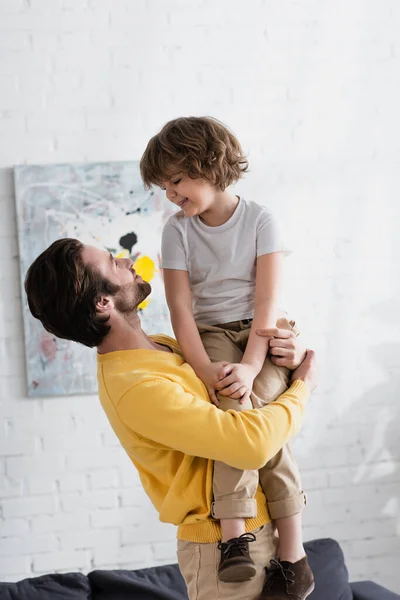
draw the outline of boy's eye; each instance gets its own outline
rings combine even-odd
[[[164,186],[160,186],[160,188],[162,191],[166,191],[166,188]]]
[[[180,178],[172,183],[175,185],[176,185],[180,183],[181,179],[182,178]]]

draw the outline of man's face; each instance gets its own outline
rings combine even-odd
[[[117,293],[113,296],[115,309],[122,313],[130,313],[136,311],[137,307],[151,292],[151,287],[149,283],[144,281],[134,270],[132,260],[127,258],[114,258],[109,252],[94,247],[84,245],[82,252],[82,259],[84,264],[96,269],[103,278],[115,285],[119,287]]]

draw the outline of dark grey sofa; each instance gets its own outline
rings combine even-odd
[[[54,574],[26,579],[17,583],[0,583],[0,600],[187,600],[186,589],[177,565],[168,565],[138,570],[119,570],[111,571],[99,570],[93,571],[86,576],[80,573]],[[305,543],[310,565],[314,573],[316,585],[313,593],[309,596],[309,600],[400,600],[400,596],[372,582],[349,583],[343,554],[338,543],[331,539],[321,539]]]

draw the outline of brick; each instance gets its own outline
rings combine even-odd
[[[61,415],[45,416],[39,412],[40,410],[36,400],[31,399],[32,409],[29,414],[25,416],[22,409],[19,414],[13,415],[9,417],[10,426],[14,433],[18,432],[23,435],[36,435],[41,437],[55,430],[64,435],[75,432],[76,429],[72,415],[65,414]]]
[[[115,453],[109,450],[106,452],[99,452],[95,454],[86,453],[83,455],[76,456],[72,455],[66,457],[67,463],[67,468],[76,471],[86,471],[90,469],[102,469],[110,467],[118,466],[120,455],[119,451]]]
[[[3,517],[7,519],[9,518],[42,515],[50,515],[55,513],[55,502],[53,496],[34,496],[36,497],[22,498],[16,498],[3,500],[2,503]]]
[[[49,31],[35,31],[31,29],[29,34],[31,41],[33,50],[36,55],[51,55],[57,51],[59,37],[57,33],[50,29]]]
[[[55,18],[55,15],[47,12],[26,12],[16,15],[2,15],[2,19],[0,23],[0,28],[6,30],[29,31],[34,33],[43,32],[47,34],[55,31],[62,32],[77,31],[102,30],[108,26],[109,16],[108,11],[99,9],[93,11],[81,11],[78,20],[75,15],[70,11],[59,12],[59,19]],[[54,3],[50,2],[53,7]]]
[[[89,513],[78,512],[74,514],[68,513],[58,513],[50,516],[48,515],[35,516],[31,519],[32,527],[32,531],[35,533],[60,533],[87,530],[89,526]]]
[[[29,561],[28,557],[22,556],[15,556],[11,557],[2,557],[0,564],[0,577],[2,581],[6,578],[18,574],[24,574],[29,572]]]
[[[38,474],[26,476],[26,483],[28,491],[31,495],[52,494],[56,491],[56,480],[52,477],[40,477]]]
[[[0,521],[0,538],[5,537],[5,538],[10,537],[24,535],[28,533],[29,529],[29,524],[27,520],[23,518],[16,518],[12,519],[8,519],[5,521]]]
[[[176,537],[176,531],[175,527],[169,524],[161,523],[158,522],[152,518],[147,521],[143,521],[135,525],[126,527],[122,530],[121,535],[122,545],[129,545],[141,544],[165,541],[168,541]]]
[[[22,115],[20,115],[13,113],[8,113],[4,112],[0,117],[0,136],[4,139],[8,138],[8,136],[22,134],[25,129],[25,120]]]
[[[23,12],[27,8],[25,0],[2,0],[1,6],[1,10],[3,14],[17,14]]]
[[[37,73],[39,77],[44,73],[50,74],[52,68],[51,55],[40,55],[33,53],[30,49],[22,50],[23,49],[15,50],[2,48],[1,54],[0,73],[11,76],[16,73],[21,74],[19,75]],[[11,107],[12,108],[27,109],[31,106],[29,102],[30,98],[24,98],[19,95],[11,97],[15,99],[16,104]],[[31,100],[35,101],[35,105],[39,105],[39,100],[42,96],[36,96]],[[2,102],[1,108],[4,108]],[[0,29],[2,24],[1,22]]]
[[[151,555],[151,549],[147,543],[142,545],[134,545],[122,547],[116,552],[114,548],[108,548],[105,546],[99,546],[93,550],[94,560],[96,564],[106,564],[104,563],[116,564],[120,567],[131,565],[129,568],[137,568],[140,566],[149,566],[152,560]]]
[[[11,477],[22,477],[27,473],[35,473],[35,472],[48,475],[56,475],[63,471],[65,461],[63,456],[54,456],[41,454],[37,454],[33,457],[11,457],[6,459],[6,468],[7,474]]]
[[[61,0],[61,6],[63,10],[70,10],[74,11],[81,10],[85,8],[87,8],[88,2],[88,0]]]
[[[81,494],[77,493],[64,493],[61,502],[62,507],[65,512],[91,509],[98,508],[113,508],[117,506],[118,502],[118,497],[116,491],[112,490],[97,490],[93,491],[87,491]]]
[[[61,91],[57,90],[48,93],[42,105],[38,103],[38,108],[52,109],[55,106],[59,107],[59,110],[68,112],[83,109],[107,109],[111,108],[111,90],[105,90],[101,94],[97,91],[90,91],[78,90],[75,92],[71,90],[67,91]]]
[[[177,546],[176,540],[170,540],[172,541],[161,543],[155,543],[153,546],[153,554],[154,558],[157,562],[166,561],[171,563],[176,562],[176,558]]]
[[[100,471],[88,475],[89,484],[89,488],[93,490],[102,489],[115,488],[119,486],[119,479],[117,470],[112,469],[114,470]]]
[[[82,491],[86,489],[86,479],[84,474],[76,473],[64,473],[58,477],[57,481],[60,492],[71,492]]]
[[[116,435],[112,429],[108,428],[107,430],[102,433],[102,438],[103,446],[108,447],[120,447],[120,443]]]
[[[125,3],[125,10],[121,11],[111,11],[110,16],[110,20],[111,28],[116,29],[122,28],[127,29],[131,28],[142,27],[148,24],[149,13],[148,12],[149,8],[141,0],[138,4],[133,5],[130,3]],[[152,27],[157,28],[160,26],[168,26],[168,19],[166,5],[158,5],[156,10],[152,10]]]
[[[88,569],[90,566],[87,552],[83,550],[76,550],[72,551],[61,551],[36,555],[33,561],[33,573],[47,573],[60,570],[60,569],[79,570]]]
[[[395,557],[399,555],[400,551],[400,540],[396,537],[375,540],[377,539],[368,539],[353,541],[350,542],[349,551],[349,555],[355,558],[362,556],[367,558],[380,556]]]
[[[9,138],[7,148],[0,148],[0,165],[7,166],[15,164],[24,164],[30,161],[38,164],[50,162],[54,162],[54,145],[52,137],[50,136],[38,136],[33,139],[25,136],[22,138]],[[31,159],[34,155],[35,159]]]
[[[119,469],[121,480],[121,487],[137,487],[141,489],[141,484],[138,472],[127,455],[125,454],[123,462],[121,459],[120,469]]]
[[[30,7],[32,11],[36,14],[44,13],[48,15],[49,14],[55,17],[61,17],[60,3],[59,0],[54,1],[50,0],[30,0]]]
[[[23,480],[14,480],[4,476],[5,475],[0,475],[0,498],[7,498],[18,497],[22,495],[23,489]]]
[[[18,556],[23,555],[29,555],[56,550],[58,545],[56,537],[50,534],[37,536],[31,535],[27,535],[23,537],[9,537],[0,539],[0,556],[10,556],[14,555]]]
[[[103,529],[95,531],[71,532],[65,532],[62,537],[62,546],[64,550],[87,549],[95,549],[96,547],[103,546],[107,548],[110,552],[114,551],[116,554],[118,550],[120,542],[120,534],[119,529],[113,528],[115,529]]]
[[[34,453],[36,448],[35,439],[34,437],[24,437],[17,435],[11,433],[0,440],[0,456],[20,456],[29,455]]]
[[[302,471],[301,476],[302,480],[302,484],[305,490],[317,490],[329,487],[328,486],[328,475],[326,472],[312,471]]]
[[[69,453],[76,455],[81,455],[87,451],[93,450],[97,447],[101,448],[101,439],[100,434],[88,436],[87,433],[74,431],[70,433],[61,433],[56,431],[43,434],[42,438],[43,449],[45,453],[52,454],[57,452],[62,453],[66,448],[70,448]]]
[[[131,525],[135,523],[139,523],[142,517],[141,511],[136,508],[123,508],[95,510],[91,511],[90,520],[92,528],[101,530],[116,527],[123,528],[128,525]]]

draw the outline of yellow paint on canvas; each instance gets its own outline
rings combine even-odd
[[[134,263],[133,267],[138,275],[142,277],[143,280],[149,282],[154,278],[156,270],[155,263],[150,257],[146,256],[139,256]],[[138,309],[143,309],[147,307],[150,301],[151,300],[144,300],[138,307]]]
[[[120,251],[114,256],[117,258],[130,258],[130,255],[129,250],[125,249],[124,249]]]

